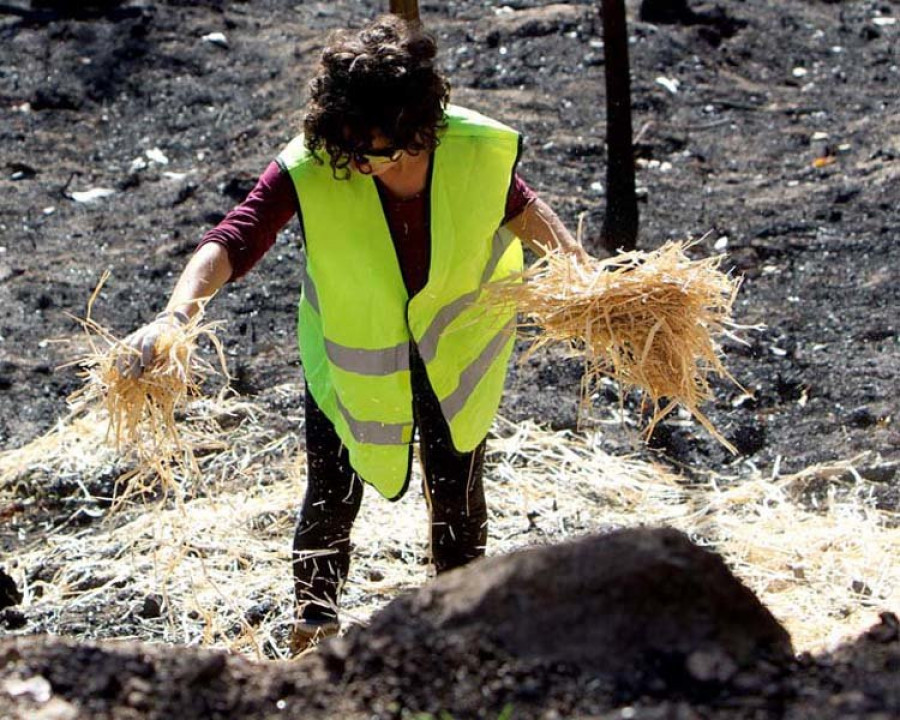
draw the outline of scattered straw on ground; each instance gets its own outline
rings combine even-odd
[[[524,326],[538,328],[528,354],[550,343],[564,342],[585,359],[584,397],[599,378],[606,375],[617,381],[624,392],[636,387],[652,403],[653,414],[646,431],[648,436],[661,419],[679,405],[687,409],[712,435],[734,452],[734,447],[722,437],[699,408],[713,396],[707,377],[712,373],[731,378],[721,362],[717,339],[736,328],[730,313],[740,282],[719,270],[723,255],[694,261],[686,255],[684,243],[669,242],[655,252],[631,251],[587,266],[560,252],[551,252],[524,273],[525,283],[497,283],[491,290],[499,301],[515,302],[525,318]]]
[[[0,508],[13,508],[0,533],[4,547],[14,548],[6,567],[24,593],[28,632],[50,632],[81,637],[118,637],[222,647],[258,658],[284,658],[292,615],[290,556],[295,516],[303,496],[305,468],[295,433],[276,434],[274,410],[208,402],[193,408],[184,423],[198,433],[229,416],[228,446],[211,441],[197,462],[204,481],[178,478],[196,488],[182,504],[126,502],[115,514],[93,496],[92,479],[110,463],[101,432],[74,424],[62,426],[32,446],[0,454]],[[604,454],[600,433],[549,432],[529,423],[497,422],[496,437],[489,442],[486,481],[490,513],[489,554],[568,539],[589,532],[636,525],[672,525],[719,552],[790,630],[798,650],[819,649],[875,623],[879,610],[900,608],[900,516],[875,508],[871,483],[852,473],[852,463],[786,476],[764,476],[750,467],[736,477],[715,476],[688,484],[658,465]],[[399,592],[418,586],[427,579],[427,516],[417,473],[408,497],[398,504],[384,501],[370,488],[354,531],[354,561],[342,604],[346,623],[363,622]],[[278,388],[271,405],[280,409],[302,401],[302,387]],[[61,472],[80,479],[65,499],[47,490]],[[63,503],[65,514],[41,515],[47,502]],[[76,519],[79,512],[95,519],[86,527]],[[77,446],[84,463],[74,462],[70,449]]]
[[[788,627],[798,648],[809,649],[832,646],[849,635],[856,635],[873,624],[877,618],[877,609],[900,610],[900,568],[896,561],[900,548],[900,512],[879,510],[873,496],[874,484],[863,479],[854,470],[853,461],[813,467],[798,473],[779,477],[766,477],[756,473],[745,479],[734,478],[703,493],[704,519],[692,527],[705,536],[724,554],[734,569]]]

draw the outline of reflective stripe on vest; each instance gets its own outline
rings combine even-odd
[[[408,424],[403,423],[387,424],[376,421],[363,421],[354,419],[336,396],[338,408],[348,425],[355,439],[361,443],[368,443],[380,445],[393,445],[405,443],[410,441]]]
[[[386,375],[403,370],[409,370],[409,362],[410,342],[402,342],[392,347],[380,349],[365,349],[346,346],[324,338],[326,352],[331,363],[342,369],[364,375]],[[314,285],[308,276],[304,273],[303,286],[307,301],[318,314],[319,308]]]
[[[440,335],[462,312],[471,305],[478,295],[479,291],[473,291],[462,296],[445,306],[441,310],[424,333],[417,344],[423,361],[428,362],[435,356]],[[516,238],[510,231],[502,228],[493,234],[491,259],[482,276],[482,284],[486,284],[492,277],[505,252]]]
[[[325,339],[326,352],[331,363],[344,370],[365,375],[385,375],[409,369],[409,342],[394,347],[380,350],[367,350],[342,346]],[[514,333],[516,325],[513,318],[493,337],[484,350],[461,374],[459,386],[452,394],[440,402],[444,416],[449,422],[460,411],[477,383]],[[370,423],[355,420],[338,400],[339,408],[359,441],[386,444],[401,441],[390,439],[399,436],[402,425],[385,426],[391,428],[382,432],[373,431]],[[444,307],[418,346],[424,361],[425,357],[424,340],[430,337],[436,338],[428,356],[433,356],[440,327],[445,326],[456,317],[464,306],[469,306],[477,293],[470,293]],[[303,289],[312,289],[312,284],[307,277]],[[308,297],[310,306],[317,311],[316,303]]]
[[[459,385],[450,395],[440,401],[442,412],[450,424],[462,409],[472,393],[475,387],[514,335],[516,324],[513,317],[492,339],[476,359],[460,375]]]
[[[409,342],[403,342],[391,348],[371,350],[342,346],[325,338],[326,350],[331,361],[336,365],[346,370],[368,375],[383,375],[402,370],[409,370]],[[478,298],[479,291],[473,291],[458,298],[442,308],[417,344],[422,360],[427,363],[435,356],[439,338],[443,330]],[[494,234],[491,259],[482,276],[482,284],[486,284],[494,273],[503,255],[509,246],[516,238],[511,232],[505,229],[500,229]],[[318,301],[313,283],[304,272],[303,285],[307,300],[315,311],[319,311]]]
[[[505,211],[506,197],[518,154],[518,136],[514,131],[475,113],[451,106],[433,161],[431,181],[431,262],[427,284],[415,297],[409,299],[373,178],[353,172],[348,180],[335,180],[326,157],[321,165],[311,158],[300,137],[292,141],[278,160],[291,175],[302,208],[307,260],[298,321],[298,337],[307,383],[314,398],[347,447],[354,470],[389,499],[402,492],[407,480],[413,418],[409,368],[410,344],[415,341],[458,451],[470,451],[484,438],[496,413],[514,340],[515,308],[489,306],[479,300],[484,283],[522,271],[521,246],[508,230],[497,230]]]

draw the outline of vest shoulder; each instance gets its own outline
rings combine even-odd
[[[451,136],[470,137],[507,138],[518,140],[519,134],[516,130],[492,118],[470,109],[454,105],[448,105],[445,114],[447,125],[446,134]]]
[[[306,146],[304,135],[301,134],[292,139],[282,150],[278,155],[276,160],[279,164],[283,168],[289,172],[310,165],[319,165],[319,162]]]

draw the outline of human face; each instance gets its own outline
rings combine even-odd
[[[401,159],[404,151],[400,149],[387,147],[383,149],[377,150],[373,149],[365,153],[355,153],[353,156],[353,163],[359,173],[376,175]]]
[[[392,147],[384,136],[375,131],[372,137],[370,148],[353,154],[352,159],[353,165],[356,171],[362,174],[377,176],[389,171],[400,161],[405,151],[401,148]]]

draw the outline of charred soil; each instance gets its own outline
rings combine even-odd
[[[660,425],[647,447],[640,442],[637,402],[604,385],[593,390],[589,413],[579,408],[581,364],[561,350],[540,353],[514,366],[501,414],[514,421],[533,417],[561,429],[586,423],[601,427],[607,452],[649,454],[693,476],[747,465],[788,471],[838,459],[860,458],[856,467],[875,484],[875,505],[890,512],[900,508],[900,440],[894,395],[900,379],[897,324],[900,211],[900,5],[883,0],[743,0],[719,8],[693,2],[695,13],[657,23],[639,21],[636,2],[629,6],[642,249],[656,248],[669,239],[703,238],[691,251],[699,256],[723,252],[726,266],[744,278],[735,313],[746,342],[724,342],[725,364],[744,389],[720,380],[707,415],[741,453],[734,458],[696,424],[678,416]],[[95,319],[122,336],[156,314],[199,237],[251,188],[257,176],[299,128],[307,80],[329,29],[359,25],[387,7],[381,2],[188,1],[95,3],[78,16],[42,6],[33,13],[0,14],[0,440],[5,449],[23,446],[53,426],[81,381],[65,364],[85,351],[77,320],[105,268],[113,273],[94,308]],[[599,2],[461,2],[420,2],[425,24],[437,35],[455,101],[494,116],[525,133],[522,174],[573,228],[583,216],[585,245],[595,250],[606,199],[603,51]],[[179,717],[263,717],[289,706],[297,685],[287,669],[189,650],[131,647],[94,649],[38,639],[4,641],[0,661],[23,661],[75,701],[87,692],[78,675],[86,667],[99,684],[82,707],[97,717],[140,717],[122,698],[161,692]],[[588,691],[575,680],[537,709],[546,685],[534,681],[533,714],[609,717],[888,717],[897,712],[897,629],[888,623],[832,655],[800,661],[793,675],[757,690],[753,703],[722,696],[638,701],[633,714],[608,714],[632,701],[582,706],[572,700]],[[226,288],[211,307],[211,316],[227,321],[226,343],[237,390],[252,398],[301,376],[293,332],[301,262],[297,227],[289,227],[250,277]],[[331,689],[304,709],[305,716],[325,715],[340,693]],[[498,694],[484,705],[484,713],[501,713]]]

